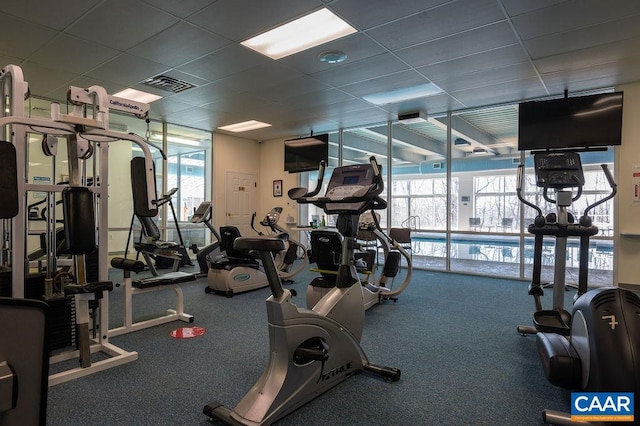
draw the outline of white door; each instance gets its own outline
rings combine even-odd
[[[227,208],[226,215],[226,225],[236,226],[240,231],[241,235],[246,236],[251,236],[256,233],[251,228],[250,224],[252,215],[255,211],[256,201],[256,175],[251,174],[227,171],[226,176],[226,204]]]

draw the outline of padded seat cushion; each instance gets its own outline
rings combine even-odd
[[[68,296],[78,294],[84,294],[95,293],[105,291],[113,291],[113,283],[110,281],[100,281],[84,284],[71,284],[64,287],[65,296]]]

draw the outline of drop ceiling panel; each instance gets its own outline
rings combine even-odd
[[[386,52],[384,48],[363,33],[357,33],[321,45],[286,57],[279,60],[280,62],[297,69],[304,73],[311,74],[327,70],[338,69],[356,61]],[[347,58],[344,62],[336,64],[328,64],[319,60],[319,54],[329,50],[346,52]]]
[[[193,108],[193,105],[187,104],[171,98],[164,98],[153,102],[150,105],[150,114],[155,117],[161,117],[166,118],[170,114],[175,113],[179,111],[183,111],[188,109]]]
[[[391,53],[385,53],[350,63],[344,66],[331,69],[314,74],[315,77],[326,83],[337,87],[362,81],[381,76],[395,73],[409,69],[408,65],[398,59]]]
[[[329,116],[334,117],[354,111],[371,108],[372,104],[356,98],[351,98],[343,101],[333,103],[329,106],[323,105],[316,105],[300,108],[292,109],[292,113],[295,114],[299,111],[312,116],[322,116],[324,117]]]
[[[291,132],[304,133],[323,127],[332,131],[340,125],[366,125],[411,110],[423,110],[432,115],[446,111],[559,94],[566,88],[572,91],[590,90],[639,80],[640,2],[628,0],[609,2],[590,0],[396,0],[241,0],[60,0],[52,3],[39,0],[4,0],[0,2],[0,67],[8,63],[22,64],[33,94],[64,99],[69,84],[81,87],[101,84],[110,94],[129,85],[166,96],[152,110],[152,115],[173,123],[208,129],[256,114],[268,116],[274,126],[240,136],[263,139],[289,136]],[[240,40],[325,5],[358,29],[357,33],[275,61],[239,45]],[[432,79],[449,91],[441,95],[374,107],[360,96],[424,83]],[[178,94],[141,85],[142,80],[162,73],[200,86]],[[338,65],[319,62],[319,54],[327,50],[342,50],[348,58]],[[540,75],[532,74],[531,63]]]
[[[192,16],[187,20],[224,37],[239,42],[272,28],[280,24],[297,18],[309,12],[314,11],[322,7],[322,3],[316,0],[272,0],[268,1],[260,0],[219,0]]]
[[[100,2],[99,0],[59,0],[53,1],[31,0],[3,0],[0,3],[0,11],[56,30],[62,30],[68,26]]]
[[[301,73],[275,61],[271,61],[257,66],[217,81],[222,85],[233,88],[237,90],[243,90],[254,91],[262,88],[274,86],[283,82],[301,77]]]
[[[119,51],[103,46],[93,42],[81,39],[65,34],[61,34],[44,48],[35,53],[30,60],[41,65],[55,69],[81,74],[85,73],[105,62],[114,58],[120,54]]]
[[[123,51],[132,47],[176,23],[178,19],[165,12],[138,0],[109,0],[100,4],[80,20],[73,24],[68,30],[69,34],[99,43],[109,47]]]
[[[252,119],[259,119],[259,117],[248,117],[250,116],[269,109],[278,109],[278,104],[274,102],[264,99],[262,99],[250,93],[241,93],[224,100],[221,100],[204,105],[203,108],[214,112],[223,112],[231,114],[235,114],[243,119],[241,121]]]
[[[640,13],[640,3],[636,0],[616,0],[616,7],[612,7],[610,2],[598,0],[571,0],[515,17],[511,20],[520,37],[524,40],[555,34],[564,33],[573,30],[622,19],[631,15]]]
[[[606,86],[613,86],[617,82],[622,83],[640,80],[640,51],[639,55],[632,58],[627,58],[621,61],[617,61],[586,68],[547,73],[542,75],[543,81],[548,85],[553,87],[562,86],[575,92],[574,85],[584,81],[592,80],[594,75],[597,75],[599,80]]]
[[[528,57],[520,45],[516,44],[454,59],[422,67],[417,68],[417,70],[431,80],[444,78],[449,79],[458,79],[465,80],[467,75],[492,69],[510,66],[530,62]]]
[[[290,105],[295,105],[302,109],[316,107],[324,107],[331,108],[331,105],[341,102],[352,100],[354,97],[347,93],[341,90],[332,88],[327,90],[317,91],[289,98],[287,104]]]
[[[16,18],[0,12],[0,26],[2,33],[0,40],[0,54],[7,55],[22,59],[27,59],[35,52],[55,37],[57,33],[53,30],[25,21],[20,18]]]
[[[534,68],[530,62],[523,62],[521,63],[499,68],[486,69],[475,71],[471,68],[465,76],[455,75],[445,76],[431,79],[434,83],[447,92],[451,92],[493,85],[502,82],[518,81],[530,78],[535,78],[537,75]]]
[[[214,114],[209,110],[203,108],[195,107],[191,107],[191,108],[178,111],[172,114],[173,119],[172,122],[177,123],[181,123],[188,124],[192,123],[196,121],[209,120]]]
[[[509,16],[513,17],[529,12],[539,9],[541,9],[556,5],[564,2],[568,0],[501,0],[501,2],[505,8]]]
[[[143,0],[147,3],[155,6],[181,18],[186,18],[217,0],[178,0],[180,1],[172,0]]]
[[[518,102],[539,97],[543,97],[547,95],[545,88],[537,77],[529,79],[509,82],[484,87],[452,92],[451,95],[460,101],[467,107],[477,107],[504,103],[509,102]]]
[[[587,48],[613,42],[621,41],[640,38],[640,14],[616,21],[611,21],[562,33],[532,39],[524,41],[524,45],[530,56],[534,59]]]
[[[120,84],[126,86],[130,86],[138,83],[148,78],[162,73],[168,69],[166,66],[150,61],[146,59],[127,54],[123,54],[91,71],[86,74],[87,76]]]
[[[385,92],[428,83],[430,82],[414,70],[410,70],[380,77],[341,87],[340,89],[348,93],[358,97],[369,95],[376,93]]]
[[[222,102],[232,99],[240,93],[236,90],[216,83],[207,83],[205,85],[190,89],[180,93],[172,95],[171,98],[175,100],[197,106],[202,106],[216,102]]]
[[[355,0],[343,0],[336,2],[332,2],[329,7],[339,16],[344,18],[348,17],[350,24],[357,26],[360,30],[365,30],[426,10],[436,7],[451,0],[425,0],[421,1],[409,0],[397,0],[393,1],[383,0],[369,0],[366,7],[362,7],[362,2]]]
[[[500,21],[505,19],[495,0],[462,0],[455,2],[451,2],[424,12],[380,26],[367,32],[371,37],[390,50],[399,49],[438,39]]]
[[[50,90],[50,87],[58,87],[66,84],[79,75],[57,70],[31,62],[26,62],[20,65],[23,71],[24,79],[28,82],[31,93],[41,93]]]
[[[429,115],[436,114],[462,108],[465,106],[447,94],[441,94],[419,99],[408,100],[393,104],[377,106],[379,108],[389,112],[391,112],[396,119],[398,114],[419,111],[426,113]]]
[[[640,44],[640,38],[636,38],[617,42],[609,43],[593,47],[546,57],[534,60],[535,67],[542,73],[548,73],[556,71],[577,69],[590,67],[605,63],[622,61],[626,58],[634,57],[640,54],[638,47]]]
[[[273,101],[284,102],[294,97],[318,91],[329,89],[329,86],[315,78],[304,75],[298,76],[300,77],[290,79],[286,81],[269,87],[261,88],[257,88],[255,91],[256,95]]]
[[[174,67],[213,52],[231,43],[229,40],[217,36],[186,22],[178,22],[178,23],[155,35],[139,44],[127,52],[168,66]]]
[[[504,22],[500,22],[473,30],[457,34],[432,42],[428,42],[404,49],[399,50],[395,52],[399,57],[410,65],[416,67],[424,66],[480,53],[507,46],[517,45],[518,41],[508,23]]]
[[[214,81],[271,61],[270,59],[238,44],[232,44],[220,50],[188,63],[177,68],[184,72],[207,80]]]
[[[60,101],[67,101],[67,94],[69,86],[73,86],[81,88],[87,88],[93,85],[96,85],[104,88],[108,94],[112,94],[122,90],[128,87],[112,82],[84,76],[77,76],[72,80],[64,82],[62,85],[58,85],[55,89],[43,95]]]

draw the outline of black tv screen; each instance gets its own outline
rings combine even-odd
[[[617,92],[542,101],[532,101],[519,104],[518,150],[604,147],[621,144],[623,92]]]
[[[328,146],[329,134],[322,134],[308,137],[286,140],[284,144],[284,170],[290,173],[294,173],[317,170],[321,161],[328,162]]]

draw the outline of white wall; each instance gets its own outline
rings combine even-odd
[[[284,226],[288,216],[292,216],[297,224],[298,216],[298,211],[297,204],[287,196],[288,190],[297,186],[298,175],[289,173],[284,171],[284,139],[275,139],[260,143],[259,187],[257,212],[258,218],[261,218],[274,207],[282,207],[283,209],[280,220],[280,225]],[[282,197],[273,197],[273,180],[283,180]]]
[[[635,83],[618,87],[615,89],[624,92],[622,145],[616,149],[615,177],[618,185],[618,192],[615,199],[616,222],[614,244],[615,249],[614,282],[620,285],[640,285],[640,203],[633,202],[634,182],[632,174],[635,166],[640,167],[640,115],[640,83]]]
[[[233,136],[215,133],[213,140],[213,195],[214,193],[213,206],[214,214],[213,225],[217,228],[226,224],[226,198],[225,177],[227,172],[252,173],[257,175],[258,179],[258,185],[257,189],[258,199],[257,208],[261,210],[260,201],[260,194],[266,191],[265,186],[260,179],[260,168],[261,164],[260,159],[261,154],[260,145],[258,142]],[[269,181],[268,190],[269,192],[271,183]]]

